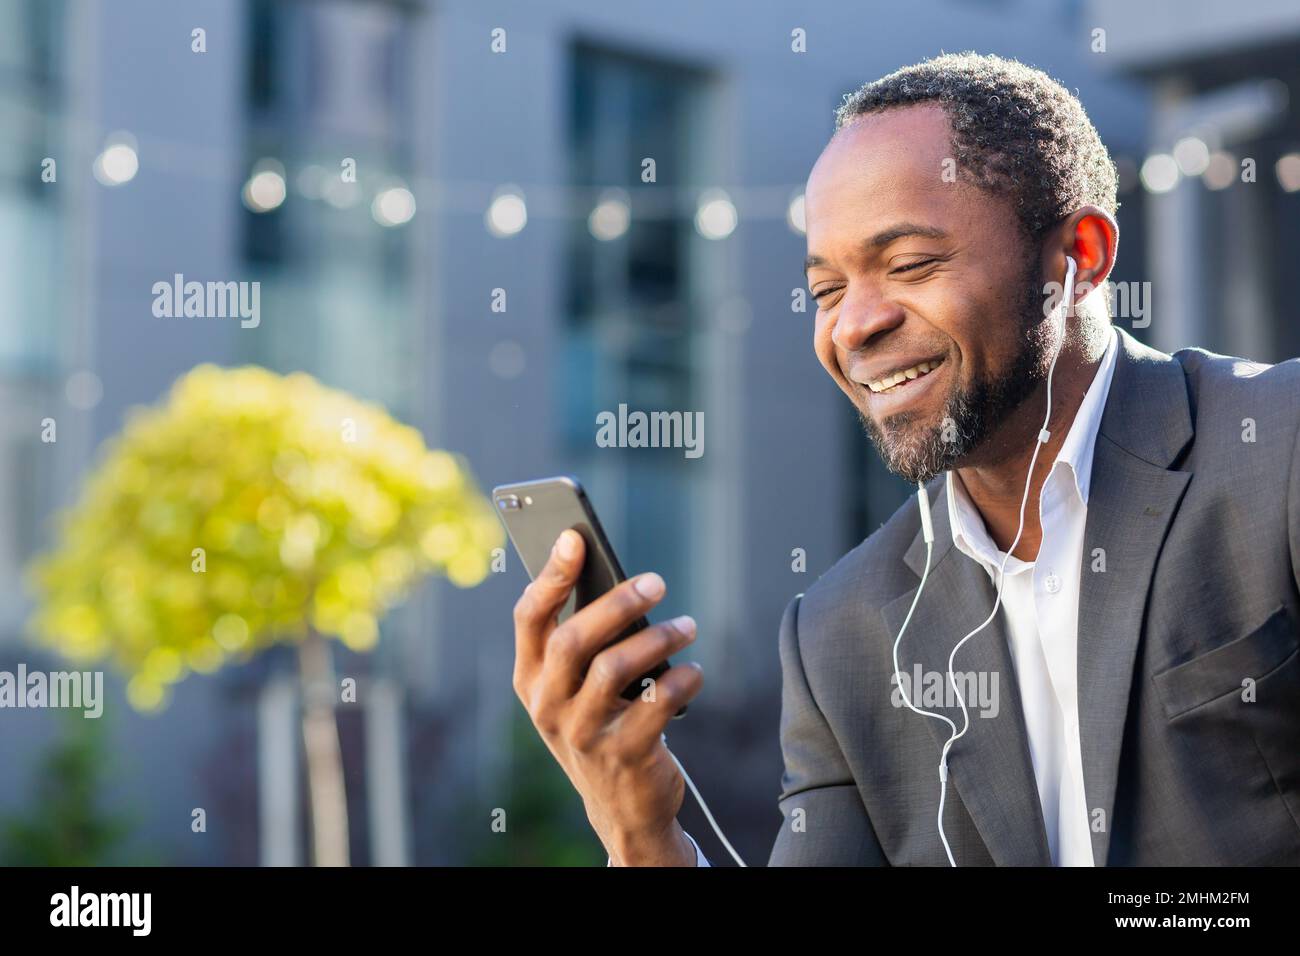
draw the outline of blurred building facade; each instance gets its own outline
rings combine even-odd
[[[1300,122],[1296,121],[1300,92],[1300,7],[1285,0],[1255,0],[1240,4],[1164,0],[1138,5],[1106,0],[1093,0],[1088,14],[1096,23],[1109,25],[1107,54],[1099,58],[1109,75],[1129,76],[1151,89],[1153,110],[1147,146],[1157,191],[1148,205],[1146,241],[1151,280],[1158,302],[1150,332],[1152,341],[1166,351],[1196,343],[1220,352],[1270,362],[1300,355],[1300,329],[1291,288],[1296,245],[1300,238]]]
[[[881,469],[852,412],[811,354],[812,313],[791,310],[805,248],[790,206],[827,136],[841,95],[867,80],[944,50],[973,49],[1023,58],[1075,88],[1124,170],[1120,280],[1140,281],[1163,260],[1168,226],[1138,182],[1160,80],[1140,54],[1095,53],[1090,35],[1101,19],[1117,52],[1131,17],[1123,5],[960,0],[864,13],[853,3],[787,9],[665,0],[652,6],[351,0],[0,1],[0,117],[15,134],[0,145],[0,391],[6,402],[0,529],[0,667],[56,665],[22,640],[21,565],[49,541],[51,509],[71,501],[100,441],[117,431],[129,406],[157,400],[175,377],[201,361],[301,370],[387,406],[437,445],[466,455],[483,487],[566,471],[583,478],[629,571],[659,569],[670,587],[661,613],[696,615],[707,690],[671,741],[745,858],[764,859],[779,818],[777,622],[786,603],[893,512],[906,490]],[[539,825],[512,725],[522,711],[511,690],[511,607],[526,578],[511,552],[505,572],[466,592],[435,580],[385,623],[381,647],[366,659],[339,652],[338,669],[363,681],[360,704],[340,710],[356,863],[466,863],[483,857],[495,809],[516,810],[506,834]],[[113,801],[135,813],[142,839],[169,862],[294,864],[306,860],[292,659],[274,652],[242,668],[185,680],[162,718],[134,714],[111,679]],[[150,286],[179,273],[191,279],[262,282],[261,324],[154,318]],[[673,449],[597,448],[595,415],[620,406],[704,414],[704,455]],[[1253,343],[1266,360],[1298,351],[1274,299],[1262,298],[1251,339],[1209,322],[1164,319],[1158,292],[1151,336],[1164,345]],[[19,811],[55,725],[49,714],[2,713],[0,811]],[[90,171],[110,143],[129,143],[140,169],[127,183],[105,186]],[[723,856],[700,814],[688,804],[683,820],[715,859]],[[58,419],[58,444],[38,442],[44,417]],[[208,809],[208,835],[189,832],[194,807]],[[57,159],[57,182],[41,181],[44,158]]]

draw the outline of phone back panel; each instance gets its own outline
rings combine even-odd
[[[566,528],[575,530],[584,538],[586,558],[577,583],[560,616],[563,620],[624,580],[624,574],[582,489],[571,479],[561,477],[494,488],[493,496],[508,533],[530,577],[535,579],[547,562],[556,539]],[[512,495],[518,499],[519,507],[515,509],[502,509],[499,502]]]
[[[562,476],[502,486],[493,489],[493,499],[513,544],[531,579],[536,579],[547,562],[556,539],[565,529],[574,529],[584,538],[586,558],[578,580],[559,616],[561,622],[626,579],[625,575],[581,486],[575,479]],[[650,625],[644,615],[614,638],[611,644],[630,636]],[[624,692],[624,698],[634,699],[642,686],[639,681]],[[656,678],[668,668],[662,662],[644,676]],[[502,507],[502,502],[513,498],[517,506]]]

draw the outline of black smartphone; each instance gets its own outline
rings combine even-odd
[[[559,616],[561,622],[626,579],[624,572],[603,530],[594,508],[578,480],[569,475],[498,486],[492,492],[497,511],[518,554],[531,579],[536,579],[547,562],[556,539],[566,529],[576,530],[585,540],[585,559],[578,580]],[[621,693],[625,699],[634,700],[642,693],[645,680],[659,678],[671,665],[665,660],[642,675]],[[643,615],[609,643],[622,640],[650,626]],[[688,710],[684,706],[674,717],[681,717]]]

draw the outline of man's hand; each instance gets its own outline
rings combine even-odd
[[[704,677],[695,665],[675,665],[660,676],[649,693],[628,702],[620,693],[649,669],[695,641],[695,622],[688,616],[651,626],[611,646],[614,637],[662,600],[666,587],[658,574],[646,573],[625,581],[557,626],[557,620],[585,559],[583,538],[571,529],[561,534],[544,569],[522,594],[514,609],[516,647],[513,686],[539,733],[583,799],[588,818],[615,865],[696,865],[695,849],[675,819],[684,798],[685,784],[660,736],[671,717],[701,691]]]

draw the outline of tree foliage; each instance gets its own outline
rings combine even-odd
[[[229,659],[243,659],[276,641],[299,641],[310,627],[362,652],[376,644],[379,618],[425,573],[441,573],[459,587],[475,585],[488,573],[491,550],[503,544],[502,529],[461,458],[426,446],[419,431],[392,419],[384,409],[323,385],[304,373],[281,376],[256,366],[228,369],[203,364],[182,377],[159,406],[133,410],[121,434],[110,441],[76,504],[61,517],[57,545],[34,563],[30,575],[38,600],[32,623],[38,638],[77,663],[108,659],[129,675],[128,698],[141,711],[164,706],[171,686],[191,672],[211,673]]]

